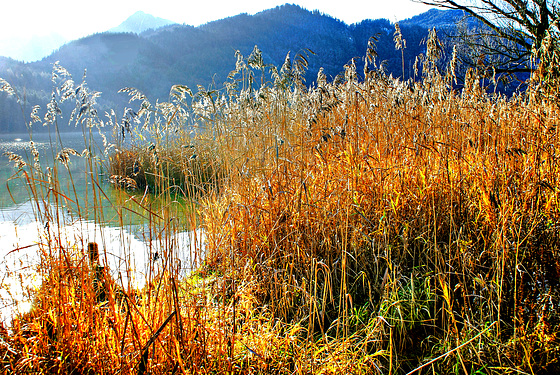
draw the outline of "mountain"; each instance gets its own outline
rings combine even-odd
[[[147,14],[141,11],[138,11],[124,21],[124,22],[117,26],[108,30],[109,32],[116,33],[134,33],[138,34],[144,31],[151,29],[156,29],[168,25],[173,24],[174,22]]]
[[[98,100],[100,113],[113,107],[118,115],[123,113],[123,107],[129,105],[127,95],[117,93],[122,87],[136,87],[152,101],[168,101],[171,85],[184,84],[196,90],[197,85],[220,88],[236,65],[235,50],[248,57],[256,44],[262,52],[264,63],[280,67],[289,53],[293,62],[297,54],[307,55],[308,67],[305,77],[307,84],[312,85],[321,66],[329,79],[334,79],[353,58],[360,72],[368,41],[373,35],[376,39],[377,63],[383,63],[388,73],[398,76],[402,74],[402,52],[395,50],[393,38],[394,24],[385,19],[367,20],[351,25],[316,11],[312,12],[295,5],[286,4],[254,15],[243,14],[208,23],[197,27],[174,24],[138,33],[100,33],[70,42],[40,61],[26,64],[11,60],[0,60],[0,76],[13,84],[19,92],[25,91],[29,104],[41,104],[44,109],[51,96],[51,72],[53,63],[57,61],[73,75],[75,81],[80,81],[85,72],[89,88],[103,93]],[[428,28],[409,20],[400,27],[408,45],[404,52],[405,78],[412,77],[415,58],[427,48],[422,42],[428,34]],[[0,92],[0,131],[25,123],[13,101]],[[439,28],[438,22],[450,23],[445,11],[429,15],[435,22],[429,26]],[[315,53],[307,53],[307,48]]]
[[[483,27],[481,23],[474,18],[468,16],[463,10],[455,9],[445,11],[434,8],[423,13],[399,22],[399,26],[415,26],[430,29],[435,27],[439,30],[448,30],[453,29],[457,26],[458,22],[466,22],[466,26],[470,28],[475,27]]]

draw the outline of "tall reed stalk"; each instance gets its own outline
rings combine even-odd
[[[236,66],[222,89],[201,88],[195,93],[183,86],[173,86],[169,103],[150,104],[140,92],[127,88],[132,107],[119,119],[112,113],[106,122],[120,137],[105,157],[113,184],[123,189],[123,201],[114,204],[124,225],[124,210],[133,211],[148,219],[148,243],[162,242],[161,261],[151,260],[145,287],[136,289],[107,281],[108,300],[98,304],[83,244],[67,246],[50,237],[41,266],[43,285],[36,293],[34,310],[14,322],[12,334],[4,336],[2,365],[11,371],[30,372],[41,370],[82,373],[422,373],[548,373],[558,370],[559,236],[558,106],[534,95],[506,97],[486,94],[475,71],[468,71],[462,91],[454,90],[454,64],[446,73],[438,71],[439,47],[435,30],[431,33],[420,79],[402,83],[367,65],[361,78],[354,59],[331,84],[321,72],[310,89],[303,84],[307,53],[288,54],[282,67],[266,66],[257,47],[247,58],[238,53]],[[204,261],[201,267],[187,275],[181,272],[173,234],[180,229],[183,216],[205,230],[205,250],[192,255]],[[68,199],[57,185],[22,168],[42,216],[46,199]],[[99,181],[100,159],[89,149],[89,174],[96,203],[108,196]],[[85,125],[86,134],[102,123],[88,104],[84,120],[80,103],[71,118]],[[198,214],[181,210],[192,198]],[[150,193],[161,202],[147,199]]]

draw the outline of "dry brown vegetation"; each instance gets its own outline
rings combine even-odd
[[[178,190],[200,201],[199,216],[206,234],[205,264],[189,277],[180,279],[169,251],[167,264],[140,290],[123,289],[98,304],[84,248],[60,249],[54,241],[42,262],[43,286],[37,291],[33,311],[15,321],[11,331],[2,334],[2,366],[7,372],[118,373],[264,373],[306,374],[315,373],[438,373],[442,374],[545,373],[560,371],[559,305],[560,301],[560,231],[558,130],[560,111],[556,104],[530,93],[509,98],[485,94],[474,71],[469,71],[462,91],[453,90],[453,71],[439,74],[429,54],[418,82],[403,83],[368,68],[360,80],[353,64],[346,66],[344,78],[332,84],[319,75],[317,87],[304,88],[300,74],[306,58],[300,55],[277,71],[262,64],[257,49],[246,61],[241,57],[224,91],[199,91],[187,105],[189,93],[185,87],[175,86],[171,103],[158,109],[165,127],[176,121],[199,126],[197,133],[174,144],[154,142],[113,155],[113,175],[133,179],[141,172],[155,176],[153,191],[174,202]],[[178,175],[197,176],[196,169],[205,171],[201,180],[174,180],[165,173],[175,167]],[[173,212],[169,210],[149,222],[157,229],[169,225]],[[176,158],[187,143],[209,156]],[[146,125],[157,121],[147,116],[150,105],[143,101],[138,116]],[[265,70],[272,72],[272,83],[263,79],[258,90],[252,86]]]

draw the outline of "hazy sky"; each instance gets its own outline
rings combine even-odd
[[[67,39],[74,39],[97,32],[104,31],[119,24],[138,10],[176,22],[195,26],[211,21],[245,12],[251,14],[289,2],[298,4],[309,10],[318,10],[350,24],[365,19],[386,18],[393,22],[404,19],[428,10],[427,6],[408,0],[255,0],[203,0],[199,1],[179,0],[100,0],[83,2],[74,0],[4,0],[1,7],[3,16],[0,22],[0,38],[15,38],[31,35],[47,35],[55,32]]]

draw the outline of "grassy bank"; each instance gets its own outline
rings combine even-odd
[[[308,89],[301,83],[306,56],[298,55],[278,70],[264,65],[257,50],[247,59],[241,57],[223,90],[191,92],[181,85],[173,88],[170,102],[152,106],[137,91],[127,90],[140,110],[126,113],[122,121],[111,123],[121,137],[133,137],[138,143],[128,148],[117,141],[110,155],[112,176],[118,176],[131,198],[150,190],[170,203],[150,212],[155,233],[167,233],[175,222],[177,194],[196,199],[206,238],[204,265],[188,278],[179,278],[172,245],[142,291],[107,282],[107,298],[100,303],[95,285],[99,279],[84,247],[62,248],[52,241],[41,265],[44,286],[36,292],[34,310],[15,321],[11,332],[2,334],[3,367],[17,372],[110,373],[370,373],[375,374],[438,373],[442,374],[547,373],[559,371],[559,247],[558,128],[560,113],[558,106],[530,93],[509,98],[486,95],[474,71],[467,73],[462,91],[452,89],[456,78],[450,68],[440,74],[429,50],[417,82],[404,83],[386,76],[369,64],[363,72],[350,63],[341,78],[331,83],[319,75],[316,88]],[[192,130],[190,136],[171,140],[175,126]]]

